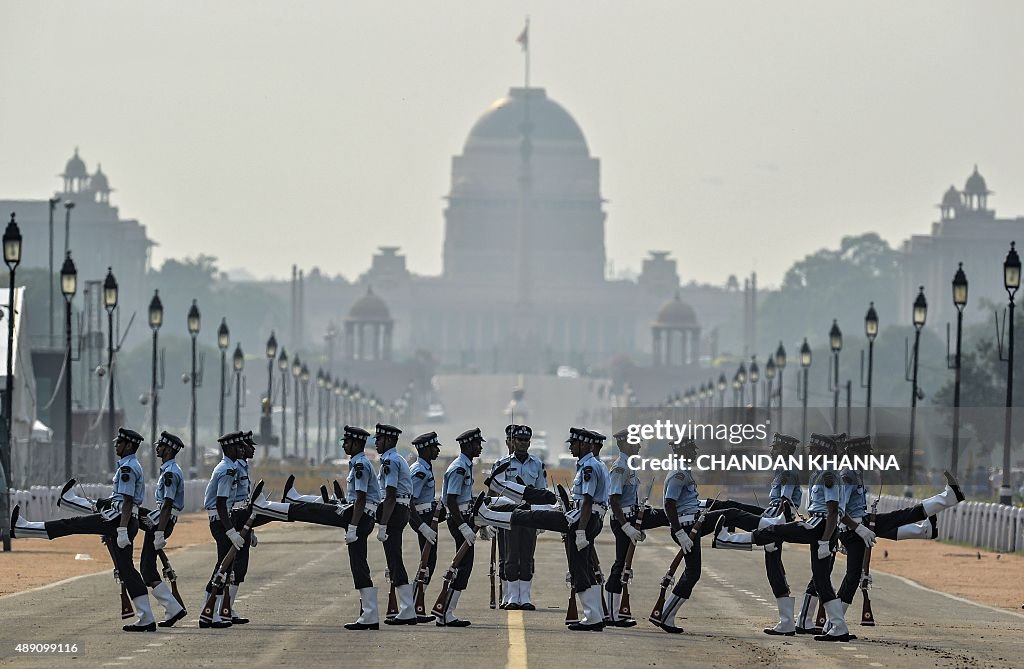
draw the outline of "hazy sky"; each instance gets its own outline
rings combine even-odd
[[[355,278],[378,245],[401,244],[414,272],[439,272],[443,232],[442,198],[449,189],[450,164],[478,115],[522,78],[522,55],[515,41],[527,12],[532,18],[533,81],[574,114],[601,165],[609,257],[617,268],[638,268],[648,248],[672,250],[683,278],[715,282],[754,267],[765,283],[776,283],[793,260],[848,235],[874,229],[895,244],[912,233],[927,233],[943,189],[962,184],[976,161],[996,194],[990,202],[1002,215],[1024,215],[1024,96],[1020,68],[1024,61],[1024,2],[639,2],[422,2],[251,2],[14,2],[0,0],[0,197],[47,197],[76,144],[91,170],[101,161],[123,216],[139,219],[159,243],[154,259],[209,253],[226,269],[244,266],[258,276],[285,276],[293,262]]]

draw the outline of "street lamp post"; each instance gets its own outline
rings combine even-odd
[[[108,318],[108,363],[107,367],[108,377],[108,422],[109,454],[112,460],[116,460],[114,449],[115,421],[115,394],[114,351],[114,341],[115,335],[114,331],[113,314],[118,304],[119,290],[117,282],[112,272],[112,268],[108,267],[108,273],[104,281],[103,288],[104,304]]]
[[[299,386],[302,364],[298,356],[299,355],[295,355],[292,362],[291,371],[294,381],[294,400],[295,408],[293,412],[294,425],[293,430],[293,443],[296,456],[298,455],[299,449],[299,420],[301,408],[300,405],[300,390]],[[306,457],[306,462],[308,462],[308,457]],[[304,455],[308,456],[308,453]]]
[[[798,388],[798,397],[802,402],[802,440],[806,443],[807,435],[807,419],[808,397],[809,368],[812,362],[812,351],[805,336],[801,346],[799,359],[802,372],[802,388]]]
[[[784,404],[783,400],[784,380],[783,373],[787,360],[787,354],[781,340],[775,354],[775,362],[778,373],[779,380],[778,385],[778,405],[779,409],[778,422],[778,431],[782,433],[783,427]]]
[[[201,315],[194,298],[187,315],[187,328],[191,338],[191,366],[190,385],[191,397],[190,420],[191,449],[191,461],[190,478],[195,478],[197,471],[197,348],[197,338],[201,325]]]
[[[1004,431],[1002,483],[1000,489],[1000,504],[1010,505],[1012,501],[1010,470],[1011,458],[1011,425],[1013,394],[1014,334],[1014,324],[1015,294],[1020,287],[1021,277],[1021,261],[1015,249],[1015,242],[1011,242],[1011,247],[1004,262],[1004,286],[1009,296],[1009,315],[1007,373],[1007,389]]]
[[[864,381],[864,364],[863,349],[861,353],[861,386],[866,389],[866,413],[865,434],[870,435],[871,427],[873,372],[873,351],[874,343],[879,331],[879,319],[872,301],[865,316],[865,334],[868,340],[867,370],[866,383]]]
[[[830,348],[833,355],[833,364],[831,370],[829,381],[829,390],[833,392],[834,398],[834,405],[832,427],[835,432],[839,431],[838,422],[839,392],[840,388],[839,377],[839,354],[842,348],[842,334],[835,318],[829,333]]]
[[[150,396],[152,405],[151,412],[151,444],[156,444],[158,423],[158,391],[160,387],[160,381],[158,375],[158,331],[162,325],[163,315],[163,306],[157,289],[148,307],[148,321],[152,331],[151,389]],[[150,476],[154,478],[157,474],[157,459],[154,452],[154,457],[151,458]]]
[[[727,381],[724,372],[721,372],[717,384],[717,388],[719,393],[720,399],[720,409],[724,410],[725,406],[725,395],[727,387]]]
[[[741,362],[736,374],[735,378],[738,383],[737,389],[739,396],[739,405],[741,408],[745,406],[745,386],[747,379],[747,371],[744,363]]]
[[[751,363],[749,370],[749,382],[751,386],[751,406],[756,409],[757,405],[757,385],[760,379],[760,371],[756,361],[756,356],[752,356]]]
[[[287,397],[288,375],[289,360],[284,347],[282,347],[278,360],[278,367],[281,374],[282,405],[281,438],[281,457],[283,461],[287,456],[286,440],[287,434]]]
[[[912,358],[912,376],[910,380],[912,384],[912,390],[908,452],[907,478],[903,496],[909,498],[913,496],[913,479],[915,440],[916,408],[920,393],[918,385],[918,366],[920,334],[926,320],[927,308],[927,302],[924,295],[924,287],[921,286],[913,304],[912,320],[915,331],[915,335]]]
[[[0,467],[6,477],[6,481],[0,481],[3,485],[0,491],[0,511],[3,515],[2,526],[8,526],[10,514],[9,488],[14,486],[14,479],[12,467],[13,435],[13,353],[15,318],[14,293],[16,268],[21,263],[22,237],[13,212],[3,235],[3,245],[4,259],[9,271],[8,309],[7,307],[8,333],[5,390],[3,401],[3,441],[0,445]],[[3,533],[3,551],[11,551],[9,531]]]
[[[261,405],[261,431],[265,446],[264,451],[264,462],[269,458],[269,449],[273,434],[272,423],[272,413],[273,399],[272,395],[273,385],[273,368],[277,351],[277,342],[273,330],[266,343],[265,352],[267,360],[267,369],[268,379],[266,396]]]
[[[61,199],[60,197],[53,197],[48,200],[49,207],[48,214],[49,212],[48,239],[49,243],[48,254],[48,267],[49,271],[48,278],[49,300],[49,345],[54,346],[55,327],[54,318],[54,260],[53,256],[54,234],[53,226],[54,222],[54,212]]]
[[[242,373],[244,366],[244,354],[239,343],[238,343],[232,357],[232,364],[235,375],[235,431],[240,430],[240,412],[242,397]]]
[[[323,458],[323,425],[324,403],[324,390],[327,386],[328,382],[328,378],[322,369],[318,369],[316,376],[316,387],[315,389],[317,401],[317,425],[316,440],[317,462],[322,462]]]
[[[226,390],[227,360],[227,352],[230,342],[230,334],[229,329],[226,323],[226,318],[222,318],[222,322],[218,328],[217,335],[217,344],[221,354],[221,363],[220,368],[221,374],[219,410],[219,435],[223,435],[225,432],[224,426]]]
[[[303,445],[305,462],[309,464],[309,446],[308,442],[309,430],[309,422],[308,424],[309,411],[308,407],[309,403],[309,393],[310,373],[306,364],[303,363],[300,376],[302,384],[303,412]]]
[[[769,356],[765,366],[765,408],[770,412],[771,408],[771,404],[773,381],[777,373],[777,366],[773,357]]]
[[[75,208],[75,203],[72,201],[66,201],[64,205],[65,209],[65,225],[64,248],[65,255],[70,249],[70,223],[71,211]]]
[[[968,296],[968,281],[960,263],[952,281],[953,302],[957,312],[957,321],[955,353],[952,366],[954,370],[954,402],[951,470],[955,476],[958,470],[959,450],[960,415],[961,358],[961,350],[963,315],[963,311],[966,305]],[[947,323],[947,366],[948,364],[948,327]]]
[[[65,389],[65,439],[64,450],[65,478],[69,480],[72,476],[73,463],[72,440],[72,359],[73,355],[72,346],[72,300],[77,290],[77,271],[69,251],[66,255],[60,274],[61,289],[65,302],[65,360],[63,369]]]

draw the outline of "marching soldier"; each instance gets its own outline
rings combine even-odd
[[[12,538],[44,538],[52,540],[59,537],[82,534],[100,535],[115,543],[112,552],[119,575],[127,590],[139,617],[135,623],[123,626],[124,632],[155,632],[156,623],[152,613],[145,583],[132,559],[132,541],[138,532],[139,524],[135,514],[138,506],[144,501],[145,491],[143,472],[135,453],[143,440],[142,435],[130,429],[120,427],[115,442],[115,451],[118,457],[114,474],[112,496],[102,512],[87,515],[41,522],[26,521],[20,517],[20,504],[14,507],[10,525]]]
[[[239,533],[249,519],[250,510],[248,506],[251,489],[251,483],[249,475],[249,459],[254,457],[256,445],[252,431],[238,432],[237,457],[236,461],[238,476],[238,481],[233,498],[230,500],[232,525]],[[231,581],[228,586],[231,609],[231,621],[234,626],[250,623],[249,619],[239,616],[236,609],[237,593],[247,574],[250,557],[250,549],[256,542],[255,532],[251,530],[245,538],[244,546],[237,554],[232,564]],[[252,527],[266,523],[268,519],[259,519]]]
[[[577,460],[577,467],[572,489],[575,508],[564,512],[556,510],[529,510],[499,511],[482,507],[477,515],[481,524],[506,529],[518,526],[555,531],[566,534],[567,559],[573,585],[583,604],[584,617],[578,622],[567,626],[571,631],[601,631],[604,627],[601,588],[597,581],[592,544],[601,529],[600,515],[607,506],[608,494],[607,479],[596,469],[605,467],[593,455],[593,446],[598,442],[597,435],[581,428],[570,428],[569,450]]]
[[[489,528],[497,534],[496,538],[498,553],[498,573],[501,585],[501,597],[498,607],[506,610],[512,598],[512,587],[507,575],[509,535],[505,529]],[[491,468],[488,480],[496,479],[495,472],[506,463],[510,463],[514,449],[513,434],[518,425],[508,424],[505,428],[505,443],[508,453],[496,459]]]
[[[413,586],[409,581],[402,554],[402,534],[409,520],[409,507],[412,491],[411,471],[409,465],[396,448],[401,430],[391,425],[376,424],[376,449],[380,455],[379,488],[384,492],[384,498],[379,510],[377,538],[383,545],[390,580],[398,595],[399,609],[395,618],[385,620],[386,625],[415,625],[417,621]]]
[[[418,456],[410,468],[412,490],[409,511],[409,525],[416,532],[421,555],[427,542],[431,547],[426,566],[428,577],[432,577],[436,567],[437,555],[437,533],[431,526],[430,521],[439,502],[435,498],[435,480],[431,464],[440,454],[440,445],[435,431],[420,435],[412,440],[412,445],[416,448]],[[434,620],[429,616],[417,616],[417,623],[425,623]],[[439,521],[444,519],[443,505]]]
[[[184,445],[180,438],[164,431],[155,445],[155,453],[161,460],[155,495],[156,508],[148,514],[147,522],[143,522],[144,536],[140,560],[140,572],[144,581],[152,590],[153,594],[165,610],[165,619],[156,624],[161,627],[171,627],[187,615],[187,611],[174,597],[167,583],[162,579],[157,567],[158,552],[164,549],[176,523],[178,515],[184,508],[184,479],[182,471],[175,458]]]
[[[208,514],[211,532],[217,547],[217,560],[205,591],[212,594],[215,588],[213,579],[221,562],[233,545],[240,556],[246,542],[234,525],[231,514],[231,508],[237,498],[242,473],[237,461],[241,458],[243,437],[241,432],[232,432],[221,436],[218,440],[223,452],[222,460],[215,466],[205,492],[204,507]],[[206,623],[200,620],[199,627],[204,628],[212,627],[218,629],[230,627],[233,621],[222,617],[218,608],[214,614],[212,622]]]
[[[473,460],[481,455],[484,439],[479,428],[472,428],[459,435],[456,439],[460,447],[460,454],[446,470],[443,481],[442,494],[447,510],[447,525],[458,551],[464,543],[469,543],[469,549],[457,567],[457,573],[451,585],[451,596],[443,619],[438,618],[435,625],[450,627],[465,627],[471,625],[470,621],[458,619],[454,613],[462,593],[467,586],[473,568],[475,535],[473,524],[475,520],[469,515],[473,502]]]
[[[773,546],[779,541],[810,545],[811,569],[814,588],[823,601],[828,623],[824,633],[813,638],[819,641],[847,642],[852,639],[845,621],[845,611],[833,588],[830,577],[834,556],[835,538],[840,520],[840,503],[842,488],[840,476],[833,470],[826,469],[812,475],[809,496],[808,511],[811,517],[806,521],[775,524],[760,528],[750,533],[729,533],[723,526],[724,518],[719,518],[713,548],[736,548],[750,550],[751,545]],[[837,447],[835,439],[819,434],[811,434],[809,450],[812,455],[834,455]],[[863,524],[851,523],[844,513],[842,518],[866,545],[872,545],[875,540],[875,534]],[[805,600],[800,617],[802,622],[808,614],[813,615],[813,604]]]
[[[605,585],[606,607],[610,616],[609,624],[618,627],[631,627],[637,625],[633,618],[620,618],[618,614],[623,590],[623,569],[629,545],[638,543],[646,538],[644,530],[669,525],[663,509],[646,509],[641,527],[637,527],[635,520],[640,508],[639,491],[639,475],[628,464],[629,457],[639,454],[642,445],[628,443],[628,430],[624,429],[614,434],[620,454],[610,470],[609,500],[612,517],[610,523],[616,546],[616,556]]]
[[[502,531],[506,539],[505,552],[506,557],[505,570],[505,577],[507,589],[506,609],[521,609],[531,611],[536,608],[532,601],[532,581],[534,570],[534,557],[536,549],[537,531],[530,528],[514,527],[506,532]],[[533,429],[524,425],[515,425],[512,430],[511,439],[513,451],[508,460],[510,465],[504,472],[504,479],[511,481],[515,481],[537,489],[546,490],[548,483],[544,463],[538,458],[528,452]]]

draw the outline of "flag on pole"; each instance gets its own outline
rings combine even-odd
[[[525,26],[522,31],[516,39],[516,42],[521,45],[521,46],[524,51],[528,48],[529,36],[529,23],[528,20]]]

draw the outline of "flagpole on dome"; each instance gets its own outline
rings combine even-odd
[[[516,40],[521,46],[524,52],[525,72],[524,80],[526,89],[530,89],[530,64],[529,41],[529,33],[530,19],[527,14],[524,28]]]

